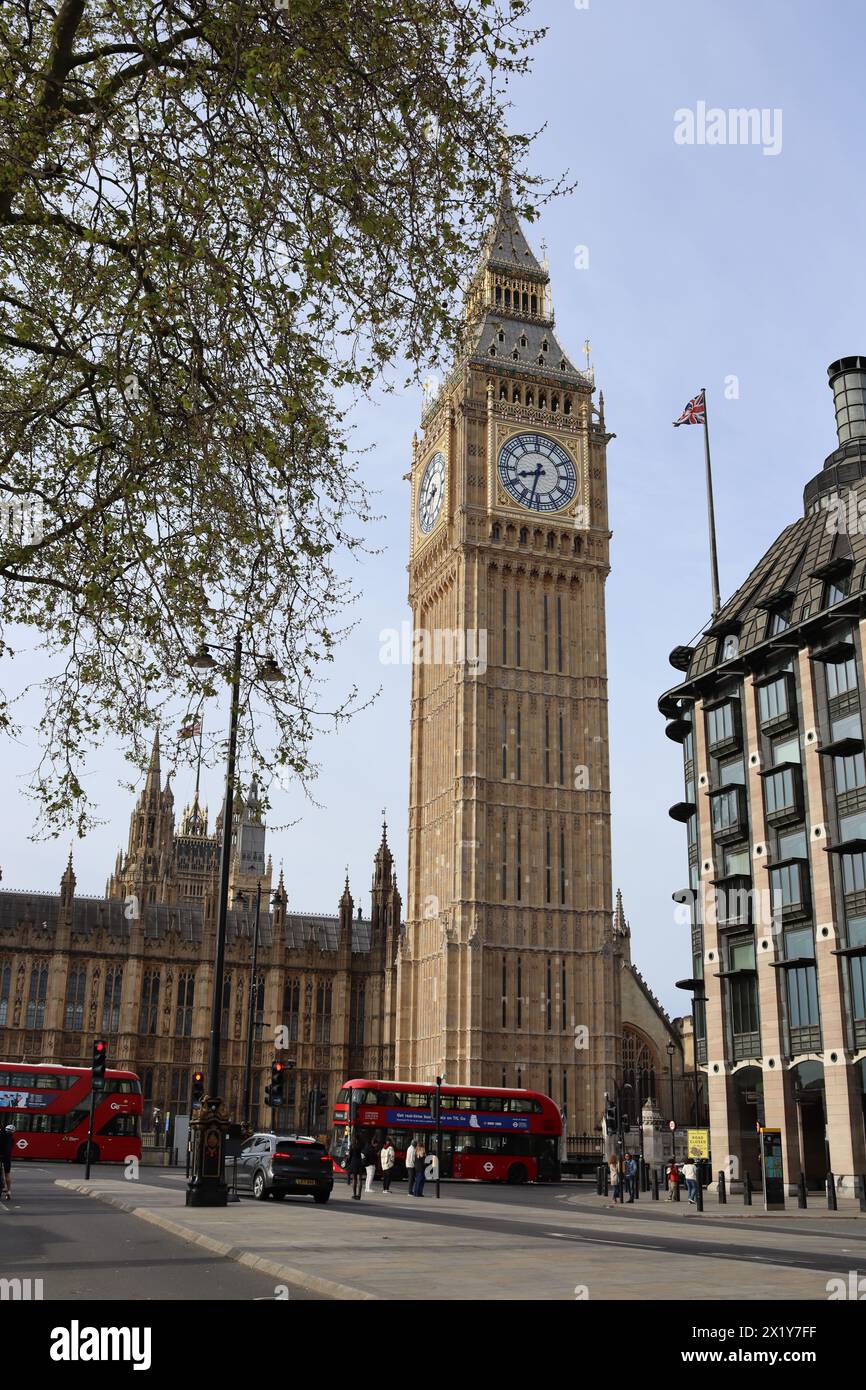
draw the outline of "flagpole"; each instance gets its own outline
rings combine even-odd
[[[713,619],[717,616],[721,606],[714,508],[708,423],[708,412],[706,388],[702,388],[704,407],[705,453],[708,518],[711,562],[713,597]]]
[[[200,773],[202,754],[203,726],[203,716],[200,722],[198,755],[194,804],[198,807],[199,797]]]

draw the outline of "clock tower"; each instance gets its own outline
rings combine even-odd
[[[407,916],[398,965],[397,1076],[426,1082],[441,1073],[452,1083],[521,1086],[550,1093],[568,1113],[568,1132],[594,1132],[619,1062],[619,986],[612,916],[604,584],[609,569],[603,398],[595,405],[592,375],[575,367],[556,338],[548,272],[527,244],[505,182],[481,260],[468,292],[462,346],[442,390],[426,403],[412,461],[409,591],[414,627]]]

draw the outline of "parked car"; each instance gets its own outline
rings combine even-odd
[[[328,1202],[333,1188],[333,1166],[324,1146],[312,1137],[300,1135],[278,1135],[271,1133],[256,1133],[245,1143],[238,1158],[237,1169],[238,1191],[250,1191],[257,1200],[266,1200],[270,1195],[276,1200],[283,1200],[287,1193],[312,1196],[317,1205]]]

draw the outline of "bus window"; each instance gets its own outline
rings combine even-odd
[[[471,1111],[482,1108],[480,1104],[475,1097],[464,1095],[459,1095],[452,1098],[448,1108],[456,1110]],[[446,1102],[443,1096],[443,1109],[445,1108]]]
[[[504,1103],[502,1097],[483,1096],[478,1098],[478,1103],[477,1107],[479,1111],[490,1113],[502,1113]]]
[[[512,1096],[508,1102],[508,1108],[511,1113],[538,1113],[541,1109],[540,1103],[528,1098]]]
[[[423,1093],[407,1093],[405,1097],[405,1108],[428,1109],[431,1107],[431,1097]]]

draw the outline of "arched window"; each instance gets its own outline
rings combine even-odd
[[[531,311],[530,309],[532,315],[537,315],[538,305],[537,296],[533,294],[531,297]]]
[[[623,1081],[632,1087],[632,1091],[626,1093],[628,1111],[631,1119],[638,1119],[642,1105],[649,1099],[655,1099],[657,1094],[658,1057],[651,1043],[639,1031],[624,1024],[622,1042]]]
[[[495,287],[495,303],[500,306],[502,299],[502,288],[498,283]]]
[[[67,985],[65,1005],[64,1028],[68,1030],[82,1030],[84,1026],[84,1010],[86,990],[86,966],[74,967],[70,969],[67,979]]]
[[[512,403],[520,403],[521,397],[521,390],[519,385],[515,385],[513,389],[512,396]]]
[[[526,405],[534,405],[534,392],[531,388],[527,388],[526,395]]]
[[[179,1037],[189,1037],[192,1033],[193,1003],[195,979],[194,972],[184,970],[178,978],[176,1004],[175,1035]]]
[[[539,399],[538,403],[540,409],[546,409],[547,405],[547,399],[546,392],[539,392]]]
[[[500,388],[499,399],[507,402],[508,398],[508,387],[507,382],[501,382]]]
[[[568,416],[572,413],[573,404],[571,396],[566,396],[564,406],[564,414]]]
[[[553,395],[551,402],[551,408],[554,413],[559,410],[559,395]]]
[[[156,1035],[158,1026],[159,995],[160,989],[160,974],[158,970],[150,970],[145,972],[142,982],[140,1002],[139,1033],[145,1035]]]

